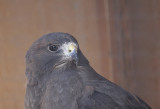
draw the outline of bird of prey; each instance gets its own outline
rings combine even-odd
[[[142,99],[126,91],[117,85],[111,82],[98,74],[90,65],[87,59],[83,54],[80,49],[77,40],[73,36],[67,33],[58,32],[54,33],[50,33],[43,36],[33,43],[26,55],[26,68],[27,84],[25,100],[25,109],[151,109],[151,107],[145,103]]]

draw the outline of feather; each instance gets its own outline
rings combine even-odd
[[[106,79],[100,75],[89,65],[89,61],[87,59],[83,54],[79,48],[77,40],[69,34],[65,33],[51,33],[41,37],[41,38],[34,42],[28,51],[26,57],[26,68],[27,84],[25,102],[25,109],[152,109],[145,102],[138,97],[132,94]],[[58,45],[56,49],[52,50],[48,50],[48,45],[54,45]],[[68,51],[68,44],[75,45],[71,46]],[[76,60],[74,57],[72,56],[76,56]]]

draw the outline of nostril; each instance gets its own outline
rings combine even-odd
[[[68,51],[71,52],[71,50]]]

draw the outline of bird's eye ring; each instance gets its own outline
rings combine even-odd
[[[52,51],[57,51],[58,49],[58,45],[53,45],[51,43],[48,47],[49,51],[54,52]]]

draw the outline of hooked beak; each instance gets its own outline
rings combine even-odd
[[[65,56],[68,58],[70,58],[70,59],[74,61],[72,62],[75,62],[77,66],[78,61],[78,57],[77,54],[78,48],[76,44],[71,42],[67,43],[65,43],[62,48]]]
[[[77,45],[76,45],[73,43],[72,43],[68,45],[68,49],[69,55],[76,64],[78,63],[77,50],[78,50]]]

